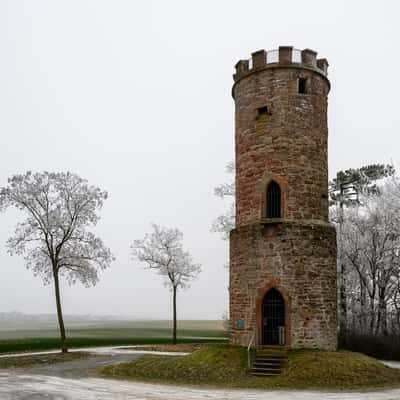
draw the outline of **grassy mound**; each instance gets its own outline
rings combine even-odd
[[[61,362],[66,362],[89,357],[90,353],[81,352],[63,353],[59,353],[49,354],[35,355],[25,356],[11,357],[0,358],[0,369],[13,368],[25,368],[37,366],[53,364]]]
[[[345,352],[333,352],[306,350],[293,350],[288,353],[288,363],[282,374],[276,377],[253,377],[247,374],[247,350],[239,347],[214,345],[207,348],[198,350],[185,357],[158,356],[148,355],[132,362],[100,368],[101,375],[116,378],[198,385],[208,385],[224,387],[257,388],[290,388],[303,389],[307,388],[342,389],[352,389],[400,386],[400,370],[391,369],[371,358],[357,353]]]

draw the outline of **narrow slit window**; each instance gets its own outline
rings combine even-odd
[[[298,90],[299,94],[306,94],[307,92],[307,79],[305,78],[299,78],[298,85]]]
[[[260,134],[265,133],[265,132],[267,125],[269,111],[267,106],[264,106],[257,109],[256,122],[256,132]]]
[[[281,218],[281,191],[279,186],[274,180],[267,186],[266,197],[267,202],[266,217],[268,218]]]

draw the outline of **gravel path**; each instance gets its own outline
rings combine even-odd
[[[130,348],[128,350],[127,346],[116,346],[112,347],[108,346],[106,347],[94,347],[78,348],[74,348],[67,350],[70,352],[86,352],[96,354],[110,355],[123,354],[153,354],[177,356],[182,355],[186,355],[190,353],[184,352],[161,352],[141,350],[135,350],[135,347],[144,347],[142,346],[129,346]],[[24,352],[16,353],[0,354],[0,358],[15,357],[20,357],[34,355],[55,354],[60,353],[59,348],[58,350],[50,350],[34,352]]]
[[[10,373],[0,373],[0,399],[5,400],[91,400],[223,400],[335,400],[400,400],[400,390],[391,390],[371,392],[336,393],[332,392],[295,391],[228,390],[203,389],[184,387],[109,380],[94,378],[72,379],[52,376],[36,375],[18,375]]]
[[[46,366],[35,367],[29,370],[4,370],[0,372],[0,400],[134,400],[267,400],[400,400],[400,389],[369,392],[350,392],[284,391],[216,389],[153,384],[138,382],[119,381],[91,377],[88,369],[97,366],[122,362],[139,357],[144,351],[126,350],[119,348],[94,348],[89,349],[79,349],[80,351],[89,350],[97,355],[86,359],[77,360]],[[400,363],[394,362],[386,362],[390,366],[400,368]],[[173,356],[177,353],[168,353]]]

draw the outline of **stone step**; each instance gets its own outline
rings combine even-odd
[[[280,374],[278,373],[268,373],[250,372],[250,375],[260,377],[270,377],[277,376]]]
[[[287,351],[287,349],[285,348],[278,348],[272,347],[258,346],[257,351],[264,351],[280,353],[286,353]]]
[[[256,357],[255,359],[254,357],[254,362],[266,363],[270,363],[276,365],[282,365],[284,364],[286,360],[279,360],[275,359],[261,358]]]
[[[271,372],[280,374],[283,371],[279,368],[268,368],[256,366],[253,366],[251,369],[252,372],[258,372],[256,371],[267,372]]]
[[[271,371],[255,370],[251,370],[250,373],[251,375],[256,376],[278,376],[280,373],[280,371]]]
[[[257,359],[264,360],[269,360],[279,362],[285,361],[288,358],[286,357],[280,357],[272,356],[272,357],[268,355],[262,355],[256,354],[255,358]]]
[[[279,364],[267,362],[260,362],[256,360],[255,362],[254,360],[253,366],[266,367],[278,368],[280,369],[282,368],[282,364]]]
[[[263,358],[256,357],[254,360],[254,362],[269,363],[277,365],[281,365],[285,363],[286,360],[279,360],[275,359]]]
[[[272,349],[264,348],[259,348],[258,347],[257,352],[263,353],[274,354],[287,354],[287,351],[283,350]]]
[[[267,368],[255,368],[255,367],[251,369],[251,372],[254,372],[259,373],[257,372],[266,373],[275,373],[280,374],[281,372],[280,370]]]
[[[284,347],[268,346],[263,346],[257,349],[252,367],[249,372],[252,376],[275,376],[281,373],[283,368],[287,361],[287,352]]]

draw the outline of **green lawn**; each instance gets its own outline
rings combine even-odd
[[[400,370],[388,368],[374,359],[361,354],[342,351],[336,352],[305,350],[288,351],[288,364],[281,375],[274,377],[251,377],[247,371],[247,352],[245,348],[223,345],[214,345],[195,351],[190,355],[183,357],[153,356],[147,355],[131,362],[100,368],[100,373],[104,376],[116,378],[180,384],[207,385],[222,387],[255,388],[326,389],[361,389],[383,387],[400,387]]]

